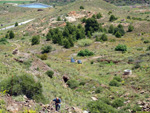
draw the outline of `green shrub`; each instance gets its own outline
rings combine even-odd
[[[82,40],[78,40],[77,44],[82,47],[89,46],[94,42],[90,39],[80,39]]]
[[[87,106],[88,110],[92,113],[118,113],[116,109],[109,105],[108,105],[100,100],[96,101],[93,101],[87,104]]]
[[[57,18],[57,21],[61,21],[61,19],[59,15]]]
[[[115,51],[123,51],[123,52],[127,51],[127,46],[126,45],[122,45],[120,44],[116,46]]]
[[[33,99],[39,102],[42,101],[44,101],[44,97],[42,93],[42,86],[40,82],[36,82],[32,76],[30,75],[24,75],[20,76],[16,76],[12,77],[14,78],[10,77],[0,82],[0,86],[1,86],[0,88],[4,88],[2,89],[0,89],[1,91],[6,90],[8,91],[6,92],[15,96],[21,95],[25,95],[29,98]]]
[[[114,32],[114,26],[113,25],[109,25],[111,26],[109,27],[108,32],[113,34]]]
[[[15,25],[15,27],[18,26],[18,22],[16,22]]]
[[[47,56],[48,57],[46,53],[45,53],[40,56],[41,60],[47,60]]]
[[[100,93],[104,90],[103,89],[100,85],[100,87],[96,88],[95,93]]]
[[[113,15],[111,15],[109,21],[112,22],[118,19]]]
[[[148,44],[146,43],[150,43],[150,41],[149,40],[146,40],[142,43]]]
[[[128,31],[128,32],[132,32],[134,30],[134,26],[130,25],[129,24]]]
[[[124,105],[124,100],[122,98],[118,98],[116,99],[112,102],[112,106],[116,108],[119,107],[120,107]]]
[[[0,40],[0,44],[4,44],[4,45],[8,43],[7,39],[5,38],[1,38]]]
[[[101,15],[103,14],[99,13],[96,15],[97,19],[99,19],[103,16]]]
[[[36,45],[40,43],[40,36],[39,35],[37,36],[33,36],[32,38],[32,42],[31,40],[32,44],[32,45]]]
[[[115,33],[115,35],[117,38],[121,38],[121,35],[119,31]]]
[[[121,77],[117,76],[116,75],[113,79],[119,82],[123,81],[122,80]]]
[[[146,51],[150,51],[150,46],[148,46],[146,50]]]
[[[13,31],[10,31],[9,34],[9,38],[11,39],[15,37],[15,35]]]
[[[46,46],[42,47],[42,53],[48,53],[52,51],[52,46]]]
[[[71,79],[73,80],[69,80],[68,79],[67,84],[71,89],[74,89],[78,87],[79,86],[79,82],[76,80]]]
[[[142,109],[143,108],[139,107],[139,105],[134,105],[133,110],[132,108],[132,112],[142,111]]]
[[[100,38],[101,41],[107,41],[108,39],[106,34],[102,34],[102,36]]]
[[[114,86],[119,87],[120,85],[120,84],[117,80],[113,80],[111,81],[110,81],[109,85],[112,86]]]
[[[80,9],[84,9],[84,7],[82,6],[80,6]]]
[[[81,50],[78,54],[78,56],[90,56],[94,55],[94,53],[86,49],[85,50]]]
[[[53,78],[54,72],[50,70],[45,73],[51,78]]]

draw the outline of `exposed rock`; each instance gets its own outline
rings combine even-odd
[[[95,97],[91,97],[93,101],[94,99],[94,101],[99,100]]]
[[[13,50],[14,51],[11,53],[15,55],[19,53],[19,51],[20,50],[17,49]]]

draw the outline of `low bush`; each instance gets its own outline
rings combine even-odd
[[[94,42],[90,39],[80,39],[82,40],[78,40],[77,44],[82,47],[89,46]]]
[[[96,88],[95,93],[100,93],[104,90],[103,89],[100,85],[100,87]]]
[[[93,101],[87,104],[88,110],[92,113],[118,113],[117,110],[110,105],[108,105],[100,100],[96,101]]]
[[[123,51],[123,52],[127,51],[127,46],[126,45],[122,45],[120,44],[116,46],[115,51]]]
[[[102,34],[102,36],[100,38],[101,41],[107,41],[108,39],[106,34]]]
[[[80,9],[84,9],[84,7],[82,6],[80,6]]]
[[[47,60],[47,56],[48,57],[46,53],[45,53],[40,56],[41,60]]]
[[[78,87],[79,86],[79,82],[76,80],[69,80],[68,79],[67,84],[71,89],[74,89]]]
[[[46,46],[42,47],[42,53],[48,53],[52,51],[52,46]]]
[[[94,55],[94,53],[86,49],[85,50],[81,50],[78,54],[78,56],[90,56]]]
[[[8,43],[7,39],[5,38],[1,38],[0,40],[0,44],[4,44],[4,45]]]
[[[148,46],[146,50],[146,51],[150,51],[150,46]]]
[[[117,76],[116,75],[113,79],[119,82],[123,81],[122,80],[121,77]]]
[[[116,108],[120,107],[124,105],[124,100],[122,98],[118,98],[116,99],[112,102],[112,106]]]
[[[40,82],[36,82],[32,76],[30,75],[23,75],[21,76],[16,76],[12,77],[14,78],[10,77],[0,82],[0,86],[1,86],[0,88],[4,88],[2,89],[0,89],[2,91],[7,90],[8,92],[6,93],[8,93],[15,96],[21,95],[25,95],[29,98],[36,100],[38,102],[42,101],[43,103],[44,101],[44,97],[42,93],[42,86]]]
[[[32,45],[36,45],[40,43],[40,36],[33,36],[31,41],[32,43]]]
[[[146,40],[142,43],[148,44],[146,43],[150,43],[150,41],[149,40]]]
[[[119,87],[120,85],[120,84],[117,80],[113,80],[111,81],[110,81],[109,85],[112,86],[114,86]]]
[[[53,78],[54,72],[50,70],[45,73],[51,78]]]

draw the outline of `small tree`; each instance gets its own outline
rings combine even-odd
[[[18,22],[16,22],[15,25],[15,27],[18,26]]]
[[[59,15],[57,18],[57,21],[61,21],[61,19]]]
[[[126,45],[122,45],[120,44],[116,46],[115,51],[123,51],[123,52],[127,51],[127,46]]]
[[[121,38],[121,35],[119,31],[118,30],[115,34],[115,35],[117,38]]]
[[[110,25],[108,32],[113,34],[114,32],[114,26],[112,25]]]
[[[11,39],[15,37],[15,35],[13,31],[10,31],[9,34],[9,38]]]
[[[112,22],[118,19],[113,15],[111,15],[109,21]]]
[[[99,13],[96,15],[97,19],[100,19],[102,17],[101,13]]]
[[[106,34],[102,34],[102,37],[101,35],[100,40],[105,41],[109,40],[108,39]]]
[[[84,7],[82,6],[80,6],[80,9],[84,9]]]
[[[46,36],[46,41],[50,41],[52,37],[50,32],[48,32],[48,34]]]
[[[32,45],[36,45],[40,43],[40,36],[39,35],[37,36],[33,36],[32,38],[32,42],[31,40],[32,44]]]
[[[52,51],[52,46],[46,46],[42,47],[42,53],[48,53]]]
[[[134,30],[134,26],[130,25],[128,27],[128,32],[132,32]]]

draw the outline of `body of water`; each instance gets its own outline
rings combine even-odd
[[[20,5],[17,6],[21,7],[32,8],[45,8],[52,7],[52,6],[44,4],[38,3],[34,3],[30,4]]]

